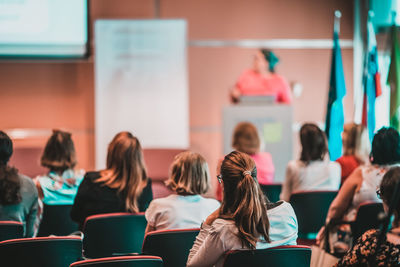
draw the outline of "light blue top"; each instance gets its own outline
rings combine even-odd
[[[46,175],[37,177],[37,179],[41,186],[43,193],[44,197],[42,200],[44,204],[49,205],[72,205],[79,186],[83,179],[84,174],[84,170],[75,171],[71,169],[68,169],[63,172],[61,176],[54,172],[50,172]]]

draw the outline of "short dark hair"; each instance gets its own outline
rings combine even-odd
[[[381,197],[385,204],[389,205],[392,200],[395,189],[395,187],[400,180],[400,167],[394,167],[390,169],[389,170],[383,177],[379,188]],[[400,207],[400,203],[397,203],[395,207],[394,206],[395,214],[395,223],[399,224]]]
[[[398,163],[400,162],[400,137],[398,131],[391,127],[382,127],[375,135],[372,142],[372,147],[370,156],[371,160],[371,163],[379,165],[386,165]]]
[[[0,132],[0,165],[6,165],[8,162],[13,152],[13,144],[10,138],[5,132],[1,131]]]
[[[74,144],[71,137],[71,133],[58,130],[53,130],[53,134],[48,140],[41,158],[41,165],[48,168],[52,171],[62,172],[70,168],[74,168],[77,162],[76,160],[75,149]]]
[[[302,147],[301,153],[300,160],[307,164],[311,161],[318,160],[323,160],[328,150],[325,133],[316,125],[312,123],[306,123],[301,126],[300,132],[300,140]]]

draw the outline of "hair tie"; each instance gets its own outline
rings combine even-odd
[[[243,176],[250,175],[251,175],[251,171],[249,171],[247,170],[243,172]]]

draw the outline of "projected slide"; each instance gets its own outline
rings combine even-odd
[[[86,53],[87,37],[87,1],[81,0],[0,0],[0,56],[64,56],[68,57],[73,56],[81,56]]]

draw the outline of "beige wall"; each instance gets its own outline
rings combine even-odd
[[[94,72],[93,57],[89,60],[70,62],[0,62],[0,129],[25,128],[41,129],[62,128],[72,130],[77,147],[80,166],[91,170],[94,166]],[[333,11],[339,8],[342,12],[341,39],[353,39],[353,10],[352,1],[344,0],[279,0],[160,0],[160,18],[185,18],[188,22],[188,40],[223,39],[330,39],[332,35]],[[203,47],[193,46],[188,49],[190,103],[191,149],[202,153],[209,160],[211,171],[214,176],[217,161],[222,155],[221,110],[224,105],[228,105],[228,91],[242,71],[250,66],[254,50],[236,47]],[[329,79],[330,57],[331,49],[275,49],[282,62],[276,70],[287,78],[289,82],[300,82],[303,86],[303,94],[294,100],[294,118],[296,122],[311,121],[324,121]],[[153,18],[155,0],[92,0],[90,8],[91,14],[91,29],[95,19],[106,18],[114,19],[123,18]],[[351,120],[353,113],[352,89],[353,85],[353,49],[342,49],[343,59],[348,94],[345,99],[346,120]],[[46,139],[45,135],[16,141],[16,147],[42,147]]]

